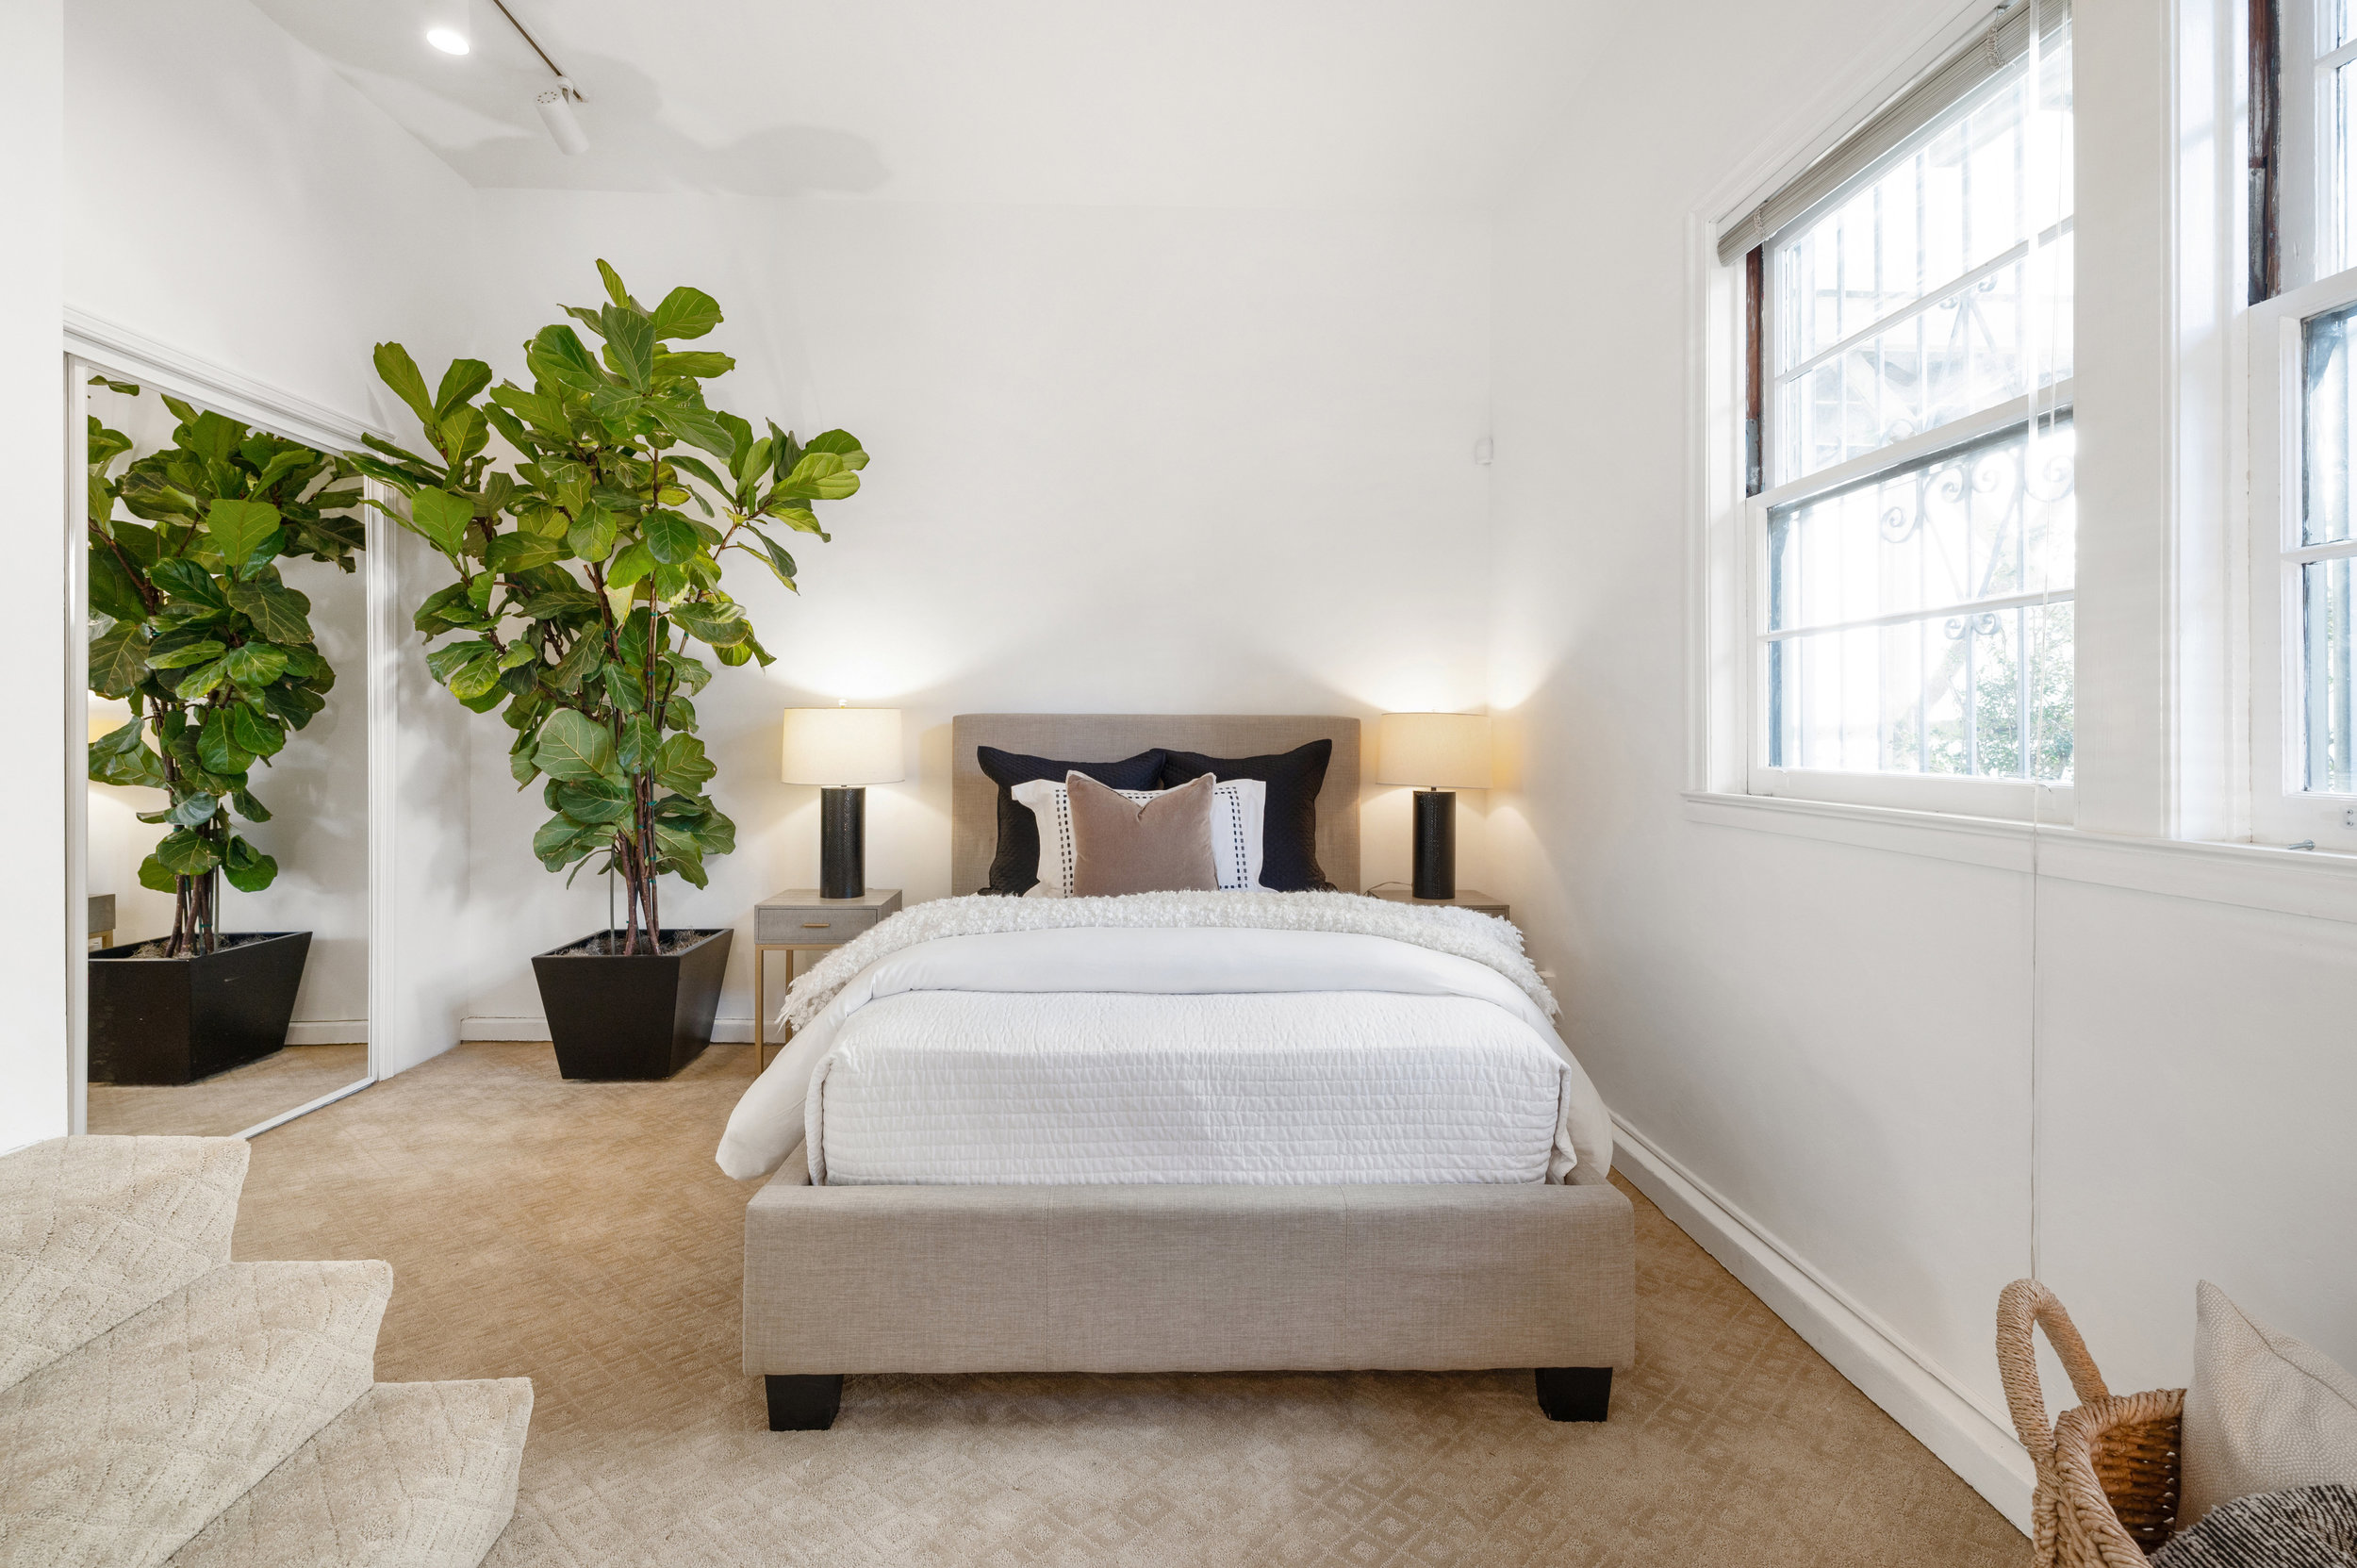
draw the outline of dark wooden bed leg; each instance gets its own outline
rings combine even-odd
[[[1604,1422],[1607,1417],[1613,1371],[1610,1367],[1536,1368],[1535,1377],[1538,1404],[1547,1419],[1558,1422]]]
[[[843,1382],[841,1375],[766,1375],[765,1378],[769,1429],[773,1431],[823,1430],[830,1428],[839,1410]]]

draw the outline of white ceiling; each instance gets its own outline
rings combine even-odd
[[[1565,104],[1599,41],[1588,35],[1600,0],[507,0],[511,9],[582,88],[589,154],[564,157],[542,130],[531,101],[552,78],[489,0],[255,0],[260,8],[338,68],[475,186],[840,194],[905,200],[1270,206],[1380,204],[1487,205]],[[453,58],[424,43],[428,15],[452,3],[470,9],[474,53]]]

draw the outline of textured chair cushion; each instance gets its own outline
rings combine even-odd
[[[250,1151],[246,1142],[234,1138],[85,1136],[50,1140],[0,1157],[0,1390],[99,1336],[226,1262]]]
[[[2357,1483],[2357,1378],[2304,1343],[2249,1319],[2214,1283],[2198,1284],[2195,1361],[2183,1417],[2183,1483],[2179,1517],[2186,1524],[2200,1521],[2210,1510],[2236,1497],[2323,1483]]]
[[[1169,891],[1212,891],[1220,886],[1211,828],[1214,782],[1209,775],[1140,802],[1076,772],[1067,777],[1074,842],[1074,895],[1083,897]]]

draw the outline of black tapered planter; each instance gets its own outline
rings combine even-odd
[[[146,942],[116,946],[89,954],[89,1079],[95,1082],[132,1085],[185,1084],[260,1059],[284,1048],[311,940],[310,932],[223,933],[219,950],[184,959],[134,958]]]
[[[533,963],[562,1077],[585,1080],[658,1080],[669,1078],[693,1061],[708,1047],[733,931],[664,931],[665,942],[695,938],[683,951],[634,956],[573,950],[580,943],[535,956]],[[604,933],[618,950],[623,933]]]

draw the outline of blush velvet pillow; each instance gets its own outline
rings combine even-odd
[[[1211,829],[1220,890],[1259,889],[1265,785],[1255,780],[1214,780]],[[1075,864],[1069,789],[1063,782],[1040,780],[1014,785],[1013,797],[1034,816],[1039,845],[1037,881],[1024,897],[1034,899],[1072,897]],[[1139,804],[1155,798],[1157,790],[1121,790],[1125,798]]]
[[[981,746],[977,748],[978,767],[997,787],[997,838],[987,886],[978,891],[1011,896],[1024,896],[1039,879],[1041,842],[1034,814],[1014,800],[1014,787],[1031,781],[1062,781],[1076,771],[1117,789],[1151,790],[1159,787],[1161,771],[1169,753],[1157,748],[1119,761],[1099,763],[1054,760]]]
[[[1168,751],[1160,781],[1166,788],[1210,774],[1226,781],[1261,780],[1265,784],[1264,829],[1260,884],[1275,891],[1328,890],[1333,886],[1317,861],[1317,799],[1331,758],[1332,741],[1322,738],[1284,753],[1238,758],[1222,758],[1178,751]]]
[[[1211,831],[1214,779],[1207,776],[1140,802],[1077,771],[1067,776],[1075,859],[1073,891],[1076,898],[1164,891],[1215,890],[1219,887]]]

